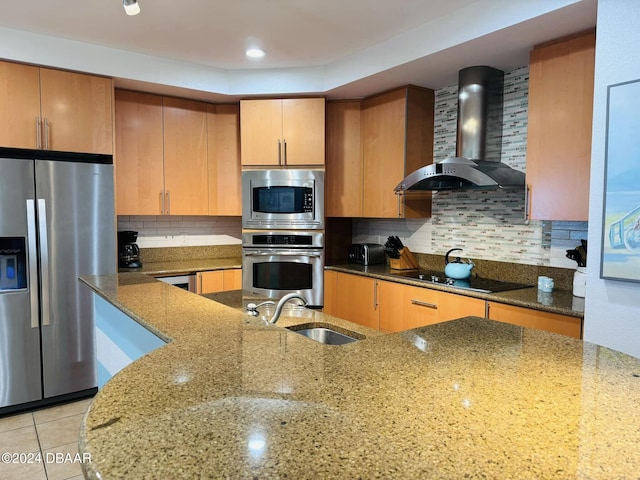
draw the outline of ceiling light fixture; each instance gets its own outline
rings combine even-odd
[[[265,57],[266,53],[263,49],[257,48],[248,48],[245,52],[246,56],[250,58],[260,58]]]
[[[131,15],[136,15],[140,13],[140,7],[136,0],[123,0],[123,6],[126,13],[128,15],[133,16]]]

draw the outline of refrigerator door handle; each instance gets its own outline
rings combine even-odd
[[[29,282],[31,322],[31,328],[39,328],[39,321],[38,317],[39,313],[38,294],[38,277],[37,254],[36,231],[36,221],[34,200],[27,198],[26,203],[27,221],[29,276]]]
[[[50,325],[50,302],[49,279],[49,256],[47,227],[46,204],[45,199],[38,199],[38,221],[39,229],[40,251],[41,275],[41,286],[42,310],[42,325],[46,326]]]

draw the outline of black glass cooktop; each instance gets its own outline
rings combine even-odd
[[[425,282],[426,283],[432,283],[485,293],[492,293],[532,287],[531,285],[509,282],[477,277],[473,276],[465,280],[455,280],[446,277],[443,272],[419,270],[413,270],[409,271],[400,271],[391,273],[391,275]]]

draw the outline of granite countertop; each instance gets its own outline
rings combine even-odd
[[[82,278],[92,290],[151,330],[162,333],[168,344],[134,362],[111,379],[94,399],[84,419],[79,451],[91,454],[92,462],[82,466],[88,479],[190,478],[395,478],[399,479],[486,478],[588,478],[592,479],[637,478],[640,465],[640,359],[568,337],[472,317],[393,334],[365,333],[366,339],[342,346],[325,346],[281,327],[287,324],[338,320],[319,312],[295,307],[276,325],[269,325],[238,310],[138,274]]]
[[[133,269],[125,268],[120,268],[119,272],[126,273],[128,272],[141,273],[154,276],[184,275],[202,271],[206,271],[226,269],[242,269],[242,259],[239,257],[231,258],[207,258],[185,259],[175,259],[163,261],[148,262],[144,262],[142,267]]]
[[[325,266],[325,269],[366,276],[374,278],[444,291],[453,293],[528,308],[581,318],[584,318],[584,298],[573,296],[571,291],[555,289],[552,293],[542,293],[535,287],[526,288],[502,292],[490,293],[485,293],[462,289],[444,285],[428,283],[421,281],[392,275],[392,271],[385,265],[376,265],[366,266],[354,264]]]

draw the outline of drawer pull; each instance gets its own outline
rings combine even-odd
[[[414,305],[416,305],[434,309],[436,309],[439,307],[435,304],[424,302],[419,300],[411,299],[411,303]]]

